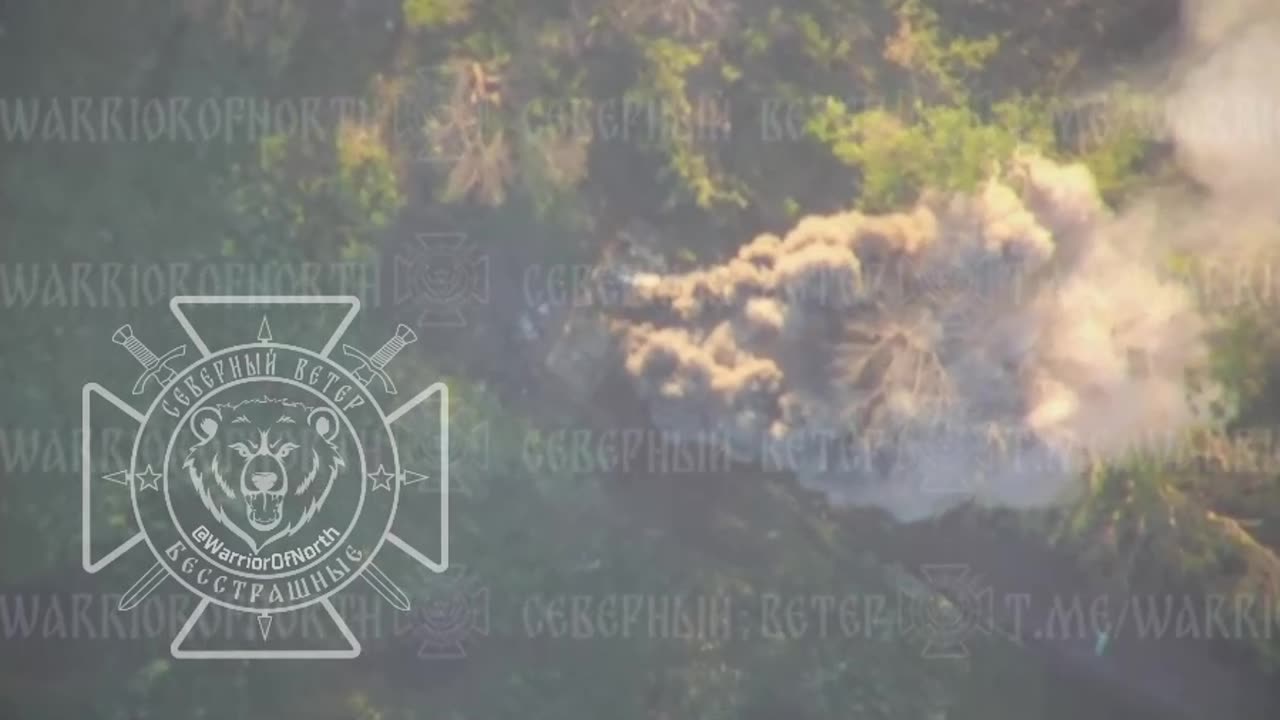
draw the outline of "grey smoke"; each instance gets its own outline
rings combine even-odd
[[[1070,495],[1086,462],[1120,457],[1154,437],[1175,435],[1205,419],[1187,393],[1186,373],[1206,361],[1205,332],[1215,319],[1197,306],[1190,291],[1162,271],[1173,248],[1225,253],[1239,250],[1221,223],[1266,222],[1266,193],[1280,185],[1280,155],[1265,150],[1278,138],[1280,85],[1268,81],[1280,65],[1280,15],[1271,3],[1188,3],[1190,26],[1167,93],[1168,124],[1185,170],[1207,190],[1167,207],[1165,198],[1144,198],[1116,213],[1102,203],[1089,170],[1023,152],[978,191],[962,198],[928,194],[909,212],[875,216],[854,212],[806,218],[784,236],[761,235],[721,265],[683,274],[625,273],[633,303],[610,320],[629,375],[661,428],[694,434],[716,433],[739,459],[759,461],[781,446],[803,485],[823,491],[835,502],[881,507],[903,520],[919,519],[968,501],[1017,507],[1042,506]]]
[[[1239,206],[1275,205],[1274,193],[1280,178],[1280,87],[1274,77],[1280,65],[1280,6],[1270,0],[1198,0],[1186,2],[1185,13],[1191,22],[1187,35],[1187,48],[1177,84],[1169,98],[1166,112],[1185,172],[1215,192],[1217,202]]]
[[[1058,166],[1035,155],[1019,158],[1004,181],[993,181],[973,197],[931,198],[909,213],[878,216],[850,213],[805,219],[784,237],[761,235],[724,265],[683,275],[641,275],[631,279],[639,310],[616,322],[628,371],[661,427],[691,433],[717,432],[740,459],[757,459],[772,444],[785,447],[802,482],[842,502],[882,506],[905,519],[931,514],[973,496],[986,502],[1024,506],[1049,502],[1069,484],[1078,451],[1117,452],[1126,447],[1128,431],[1189,422],[1181,373],[1203,357],[1199,321],[1185,291],[1160,279],[1128,249],[1084,168]]]

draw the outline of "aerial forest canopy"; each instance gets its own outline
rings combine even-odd
[[[0,378],[0,718],[668,719],[1272,718],[1280,708],[1275,669],[1280,657],[1280,336],[1272,319],[1280,178],[1280,7],[1272,0],[320,0],[0,1]],[[156,369],[119,326],[163,351],[184,341],[169,298],[195,295],[356,295],[363,310],[344,341],[370,348],[359,368],[402,388],[449,385],[450,570],[401,577],[407,614],[385,602],[387,586],[354,582],[337,608],[364,645],[355,661],[176,661],[168,645],[195,603],[169,580],[129,613],[117,601],[156,559],[141,550],[96,576],[81,568],[83,450],[128,466],[133,443],[121,429],[81,432],[82,384]],[[288,424],[320,434],[313,466],[341,474],[333,418],[289,406]],[[251,327],[256,338],[325,335],[319,311]],[[227,642],[269,633],[254,616],[223,613],[203,629]],[[96,522],[123,537],[138,513],[125,492],[94,508]],[[231,411],[188,428],[201,440],[232,425]],[[245,473],[246,497],[262,497],[273,471]],[[411,458],[432,452],[424,429],[400,450]],[[306,618],[275,625],[284,636],[312,633]]]

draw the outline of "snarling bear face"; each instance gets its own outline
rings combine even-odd
[[[302,528],[324,504],[344,463],[336,441],[339,431],[337,415],[330,409],[277,398],[263,397],[240,402],[203,407],[191,416],[189,427],[196,441],[187,451],[183,464],[204,506],[225,526],[244,540],[254,553]]]

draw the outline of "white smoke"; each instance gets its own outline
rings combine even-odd
[[[1182,166],[1194,178],[1214,191],[1218,200],[1238,204],[1274,203],[1274,191],[1280,181],[1280,85],[1274,77],[1280,65],[1280,6],[1270,0],[1199,0],[1187,3],[1186,13],[1191,21],[1187,42],[1191,59],[1169,101],[1167,111]]]
[[[1024,154],[971,197],[927,196],[910,212],[873,217],[854,212],[805,219],[783,237],[763,234],[723,265],[685,274],[628,276],[634,306],[612,320],[629,373],[658,425],[673,431],[720,434],[737,457],[758,461],[780,446],[802,482],[840,502],[882,507],[905,521],[929,516],[965,501],[1021,507],[1050,504],[1072,490],[1085,460],[1116,458],[1156,437],[1176,435],[1201,419],[1187,395],[1186,373],[1206,361],[1205,331],[1211,323],[1187,289],[1161,272],[1172,249],[1234,253],[1238,248],[1226,226],[1268,221],[1267,193],[1279,185],[1280,84],[1271,81],[1280,63],[1280,13],[1273,2],[1189,2],[1189,30],[1167,98],[1167,120],[1186,172],[1207,191],[1169,206],[1166,199],[1148,198],[1117,214],[1103,205],[1088,169]]]
[[[1115,453],[1133,445],[1138,435],[1189,423],[1181,373],[1202,358],[1201,324],[1185,291],[1156,277],[1140,254],[1131,252],[1083,166],[1060,167],[1037,156],[1021,157],[1003,181],[993,181],[973,197],[928,200],[909,213],[873,217],[857,213],[807,218],[784,237],[761,236],[724,265],[688,274],[637,278],[632,287],[641,310],[616,324],[626,352],[626,366],[660,426],[691,433],[720,432],[738,457],[758,459],[771,445],[786,447],[802,481],[842,501],[883,506],[903,518],[920,517],[974,496],[984,501],[1019,506],[1049,502],[1069,483],[1076,452]]]

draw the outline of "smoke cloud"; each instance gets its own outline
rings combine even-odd
[[[1155,437],[1175,436],[1203,418],[1187,391],[1186,374],[1207,360],[1205,333],[1214,318],[1198,307],[1189,290],[1162,272],[1171,251],[1239,252],[1226,226],[1271,221],[1266,194],[1280,184],[1280,85],[1267,81],[1280,65],[1280,12],[1271,2],[1188,2],[1186,39],[1165,93],[1168,122],[1182,167],[1205,190],[1169,205],[1167,198],[1146,198],[1117,213],[1103,204],[1089,170],[1024,153],[971,197],[927,194],[912,211],[876,216],[854,212],[806,218],[784,236],[762,234],[722,265],[682,274],[620,272],[632,302],[610,319],[629,376],[660,428],[721,438],[736,458],[758,461],[781,446],[803,485],[823,491],[835,502],[881,507],[904,521],[928,517],[966,501],[1014,507],[1042,506],[1068,496],[1085,462],[1119,457]]]
[[[1187,46],[1178,83],[1167,103],[1167,114],[1183,169],[1193,178],[1213,191],[1216,206],[1257,208],[1266,204],[1275,205],[1274,191],[1280,181],[1280,84],[1273,79],[1280,62],[1280,6],[1268,0],[1187,1],[1184,13],[1189,22]]]

